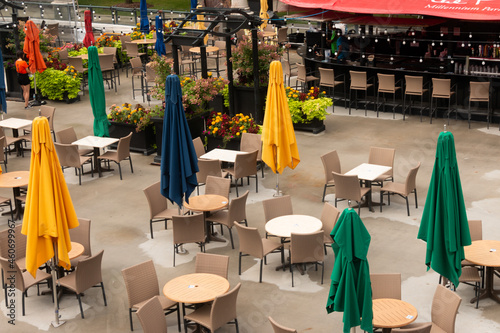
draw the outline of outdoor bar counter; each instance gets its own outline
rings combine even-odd
[[[367,72],[367,77],[376,89],[369,89],[369,96],[376,96],[377,78],[377,73],[395,75],[395,80],[404,92],[404,75],[423,76],[424,87],[430,91],[424,95],[424,103],[429,102],[432,89],[431,78],[451,79],[451,86],[456,85],[458,110],[466,114],[458,115],[466,120],[467,114],[469,91],[469,81],[476,81],[481,82],[490,81],[491,106],[493,114],[495,110],[500,104],[500,97],[498,92],[500,85],[500,73],[481,72],[473,71],[469,74],[454,74],[455,65],[448,59],[441,61],[438,57],[421,59],[386,55],[378,55],[372,63],[368,61],[369,54],[366,54],[366,64],[361,65],[359,61],[340,63],[332,57],[328,62],[321,57],[308,57],[306,51],[306,45],[298,47],[297,52],[303,59],[308,75],[313,75],[319,78],[319,68],[333,68],[335,76],[344,74],[346,82],[346,98],[349,99],[349,90],[350,70]],[[498,66],[500,72],[500,59],[484,59],[488,62]],[[448,103],[439,103],[438,116],[442,116],[443,110],[440,106]],[[336,98],[340,96],[342,88],[335,89]],[[469,58],[473,61],[481,63],[481,59],[475,58]],[[477,68],[486,70],[487,66],[482,67],[478,65]],[[419,106],[419,99],[415,99],[415,105]],[[458,63],[465,63],[465,56],[462,61],[458,59]],[[397,98],[402,98],[401,94],[397,92]],[[401,112],[402,108],[398,108],[395,112]],[[370,103],[369,108],[373,108],[374,104]],[[428,109],[423,113],[428,115]],[[480,106],[486,108],[485,103]],[[481,115],[480,119],[487,119]],[[454,105],[454,97],[452,105]]]

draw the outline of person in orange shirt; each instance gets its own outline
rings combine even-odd
[[[15,63],[17,74],[18,72],[18,83],[21,85],[25,104],[25,109],[29,108],[30,83],[28,64],[25,59],[27,59],[25,53],[20,49],[17,53],[18,60]]]

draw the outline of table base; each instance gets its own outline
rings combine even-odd
[[[500,303],[500,298],[498,295],[500,294],[500,290],[495,290],[494,287],[493,283],[494,273],[494,267],[486,267],[486,279],[485,284],[486,282],[485,288],[480,290],[479,300],[489,297],[499,303]],[[478,299],[475,297],[470,300],[470,303],[475,303]]]

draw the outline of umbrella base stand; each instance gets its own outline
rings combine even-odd
[[[190,253],[181,245],[178,249],[177,252],[177,254],[183,255],[188,254]]]
[[[276,179],[275,194],[274,192],[273,197],[279,197],[283,196],[283,194],[281,190],[280,192],[279,185],[279,173],[276,173]]]
[[[55,321],[53,321],[51,322],[52,326],[56,328],[61,326],[61,325],[65,324],[65,321],[61,321],[57,322]]]
[[[34,101],[30,101],[29,104],[30,107],[45,105],[46,103],[46,101],[38,100],[32,100]]]

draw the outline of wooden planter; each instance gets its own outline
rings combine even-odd
[[[245,115],[252,116],[255,120],[257,124],[261,125],[263,124],[265,109],[265,104],[267,95],[267,91],[268,87],[260,87],[259,96],[259,100],[255,102],[254,87],[238,86],[234,86],[234,97],[235,107],[234,109],[236,113],[242,113]],[[256,111],[256,106],[257,108],[257,114]]]
[[[157,117],[152,117],[151,119],[153,123],[155,131],[155,140],[157,149],[156,150],[157,155],[154,159],[154,163],[161,163],[162,135],[163,137],[163,118]],[[193,139],[197,137],[201,137],[203,133],[205,124],[205,117],[210,113],[206,112],[205,114],[199,115],[188,120],[188,125]]]
[[[131,132],[133,132],[130,145],[130,151],[135,152],[143,153],[144,155],[148,155],[152,154],[155,150],[154,146],[155,142],[154,128],[153,124],[148,126],[140,132],[136,132],[136,126],[131,124],[127,124],[114,122],[110,121],[109,131],[110,137],[115,138],[120,138],[126,136]],[[110,146],[116,150],[117,144],[113,144],[115,145]]]
[[[319,120],[315,119],[310,122],[306,123],[299,123],[293,124],[294,129],[298,131],[302,131],[311,132],[315,134],[319,133],[325,130],[324,120]]]

